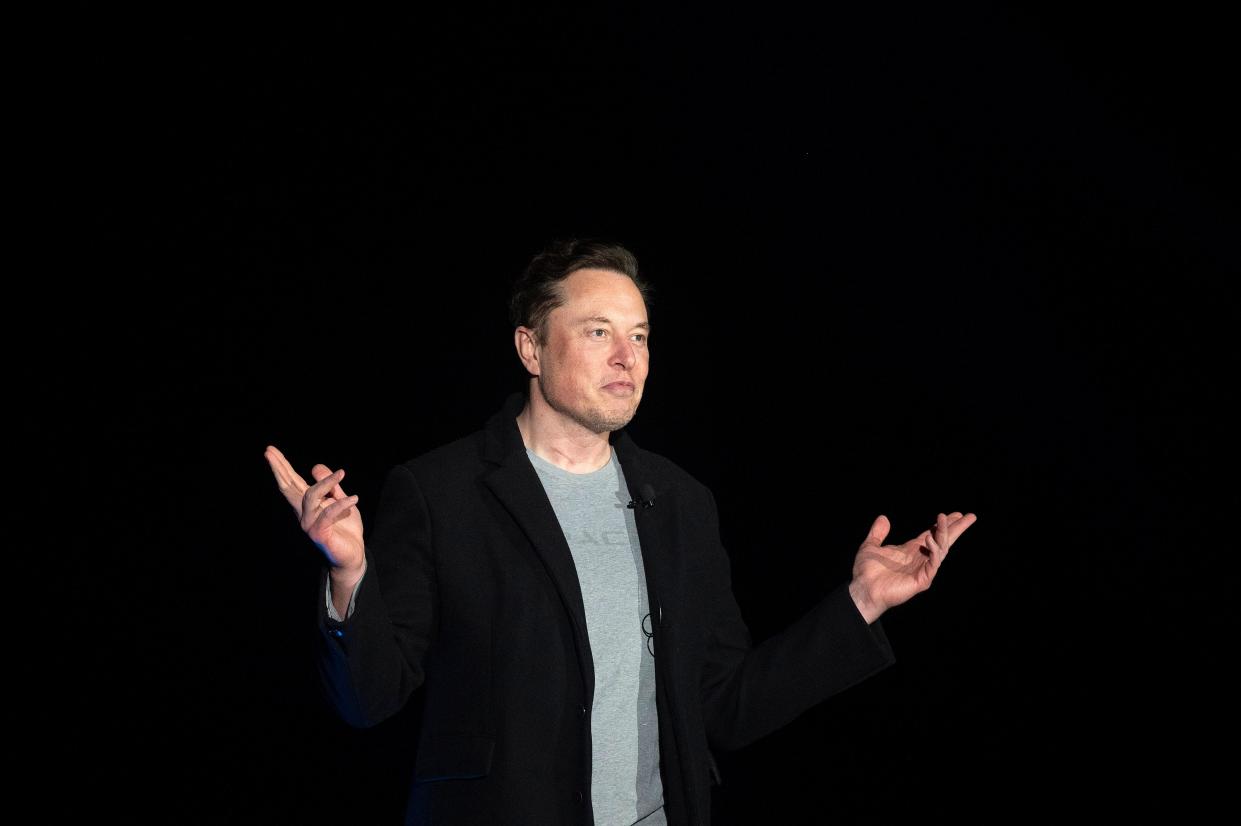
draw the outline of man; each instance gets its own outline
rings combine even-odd
[[[786,631],[754,647],[731,591],[729,560],[720,542],[715,500],[708,489],[668,459],[639,448],[624,430],[640,404],[651,358],[645,291],[633,255],[615,243],[573,240],[554,244],[533,259],[513,291],[514,344],[529,377],[527,393],[513,394],[482,430],[389,470],[366,541],[356,499],[341,488],[344,470],[315,465],[309,486],[273,446],[265,454],[281,490],[328,561],[321,611],[322,672],[330,697],[346,721],[370,726],[396,713],[416,688],[426,693],[409,813],[410,822],[437,824],[709,824],[713,749],[736,749],[788,723],[810,707],[893,662],[878,616],[929,587],[953,541],[976,519],[972,514],[940,514],[934,528],[901,545],[883,545],[889,522],[878,516],[855,558],[853,575]]]

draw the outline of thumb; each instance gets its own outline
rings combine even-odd
[[[886,516],[881,514],[876,519],[872,525],[864,544],[882,545],[890,530],[890,523]]]

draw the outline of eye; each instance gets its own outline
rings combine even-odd
[[[636,341],[643,343],[645,343],[648,337],[644,334],[635,334],[632,338]]]
[[[601,333],[605,335],[607,331],[602,328],[597,328],[589,332],[592,337],[602,337],[594,334]]]

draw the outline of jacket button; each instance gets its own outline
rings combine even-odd
[[[585,716],[587,712],[585,707],[581,706],[579,709],[580,716]],[[579,794],[580,796],[580,791]]]
[[[583,803],[584,797],[582,791],[578,790],[575,794],[575,798],[578,803]]]

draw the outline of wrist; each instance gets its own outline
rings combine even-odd
[[[849,594],[857,609],[868,625],[876,621],[883,612],[883,608],[875,603],[868,591],[858,580],[854,579],[850,583],[848,587]]]
[[[328,570],[334,591],[340,588],[350,592],[364,575],[366,568],[365,556],[360,565],[348,567],[342,566],[333,566]]]

